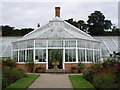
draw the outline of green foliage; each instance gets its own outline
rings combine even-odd
[[[2,74],[3,79],[2,83],[3,81],[3,88],[4,88],[9,85],[16,81],[17,80],[21,78],[26,76],[26,75],[23,70],[22,70],[18,68],[11,68],[7,66],[6,66],[1,69],[3,69],[2,72],[3,76]]]
[[[32,31],[34,30],[31,28],[27,28],[19,29],[15,29],[15,27],[11,27],[11,26],[6,25],[4,26],[0,26],[1,29],[2,27],[2,36],[22,36]]]
[[[6,89],[7,89],[17,88],[15,89],[19,88],[27,90],[25,89],[28,88],[35,80],[36,79],[40,76],[36,74],[31,74],[26,77],[22,78],[18,80],[14,83],[7,87]]]
[[[81,76],[83,75],[69,75],[69,77],[72,83],[73,87],[73,88],[77,89],[75,88],[80,88],[78,90],[82,88],[90,88],[94,90],[96,89],[87,81]]]
[[[4,88],[8,86],[8,79],[4,77],[2,77],[2,87]]]
[[[97,35],[102,34],[106,31],[105,30],[111,29],[112,24],[110,20],[105,20],[105,16],[99,11],[94,11],[94,13],[91,13],[88,17],[88,22],[87,20],[89,27],[88,28],[88,32],[92,35]]]
[[[114,77],[107,74],[102,74],[100,75],[96,75],[93,80],[93,85],[97,88],[105,88],[110,87],[110,84],[111,86],[114,82],[115,84],[115,78]]]
[[[34,72],[35,68],[35,65],[33,60],[27,60],[25,61],[25,65],[29,70],[30,68],[30,72]]]
[[[115,64],[116,63],[118,62],[115,60],[104,60],[103,65],[102,63],[103,67],[105,67],[110,66]]]
[[[75,65],[70,68],[74,69],[78,69],[78,67],[79,66]]]
[[[43,69],[44,68],[41,64],[38,68],[37,66],[38,69]]]
[[[2,60],[3,67],[4,66],[8,66],[12,68],[16,67],[16,61],[15,61],[11,59],[5,59],[7,60]]]
[[[78,66],[79,69],[83,69],[86,68],[85,64],[81,63],[79,63]]]

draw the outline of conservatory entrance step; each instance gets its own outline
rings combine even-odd
[[[49,73],[65,73],[65,69],[48,69],[44,72]]]

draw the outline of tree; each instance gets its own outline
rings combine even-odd
[[[87,24],[82,20],[74,21],[72,17],[71,19],[65,20],[67,22],[71,24],[72,25],[73,25],[78,28],[85,32],[86,32],[87,26]]]
[[[88,17],[87,24],[88,22],[88,31],[90,35],[103,35],[105,31],[106,30],[111,29],[112,24],[110,20],[105,20],[105,16],[99,11],[94,11],[94,13],[90,14]]]

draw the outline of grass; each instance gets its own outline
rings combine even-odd
[[[91,88],[92,90],[96,90],[95,89],[89,82],[84,79],[82,75],[69,75],[69,77],[72,83],[74,89],[75,88]]]
[[[21,88],[25,89],[29,87],[39,76],[40,75],[33,74],[29,74],[28,76],[18,80],[14,83],[7,87],[6,89],[15,88]]]

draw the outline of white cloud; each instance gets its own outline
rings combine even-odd
[[[41,23],[43,25],[45,24],[54,17],[54,7],[57,5],[61,6],[61,17],[64,21],[64,19],[75,18],[73,19],[77,20],[81,19],[87,21],[89,15],[95,11],[95,10],[99,10],[105,15],[106,19],[110,19],[113,23],[117,24],[118,16],[118,3],[116,2],[3,2],[2,5],[2,18],[3,22],[2,23],[3,25],[8,24],[12,26],[15,26],[16,28],[31,27],[35,28],[37,24],[37,23]]]

